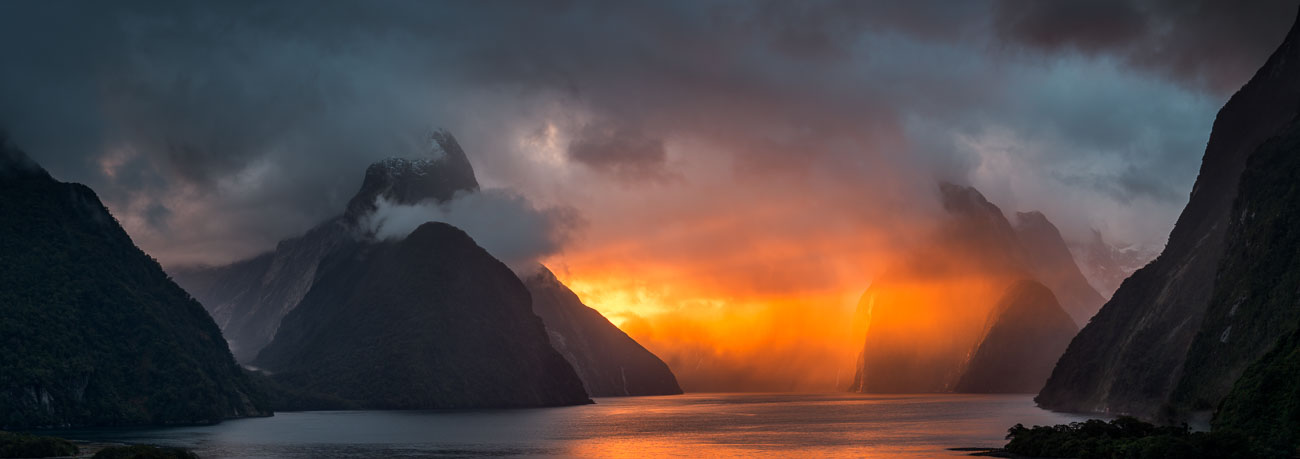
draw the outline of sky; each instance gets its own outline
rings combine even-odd
[[[587,302],[668,361],[689,388],[791,389],[848,384],[839,363],[853,360],[846,314],[894,252],[934,219],[939,181],[973,185],[1006,212],[1040,210],[1070,239],[1084,239],[1094,227],[1112,241],[1160,247],[1187,200],[1217,110],[1265,60],[1296,18],[1296,4],[1284,1],[743,1],[516,1],[449,2],[388,0],[381,2],[317,1],[237,2],[0,2],[0,128],[58,179],[91,185],[140,247],[167,266],[225,263],[254,255],[341,212],[373,160],[425,154],[432,129],[447,128],[463,145],[492,204],[528,214],[521,225],[479,225],[475,240],[520,241],[510,249],[547,265]]]

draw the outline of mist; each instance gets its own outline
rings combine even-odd
[[[1115,245],[1162,246],[1192,187],[1216,109],[1260,64],[1285,31],[1294,5],[1269,1],[1227,6],[1203,1],[1029,2],[830,1],[502,2],[390,1],[381,10],[360,2],[2,2],[0,10],[0,127],[56,177],[91,185],[138,245],[165,265],[220,264],[251,257],[336,215],[356,190],[366,165],[386,157],[422,155],[428,126],[445,126],[462,144],[485,191],[439,206],[388,206],[372,220],[377,234],[398,238],[422,221],[442,220],[464,229],[491,253],[511,264],[543,262],[585,300],[670,363],[688,388],[828,390],[847,382],[856,350],[848,323],[864,290],[939,214],[933,186],[941,180],[974,186],[1008,212],[1042,210],[1069,240],[1088,240],[1094,227]]]
[[[376,201],[376,209],[358,223],[364,232],[380,240],[402,240],[423,223],[432,221],[448,223],[461,229],[496,258],[504,262],[518,273],[536,265],[543,258],[560,252],[584,223],[581,217],[573,208],[557,207],[538,208],[521,195],[505,189],[487,189],[471,193],[460,193],[444,204],[430,200],[414,205],[396,204],[381,196]]]

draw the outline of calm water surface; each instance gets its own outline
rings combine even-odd
[[[1038,425],[1077,421],[1084,418],[1035,408],[1030,395],[914,395],[896,396],[845,394],[689,394],[663,397],[598,398],[595,405],[525,410],[289,412],[266,418],[234,420],[212,426],[151,429],[127,429],[62,431],[57,434],[77,440],[159,444],[191,448],[204,458],[458,457],[468,456],[691,457],[761,456],[766,457],[914,457],[961,456],[944,448],[973,446],[996,447],[1002,445],[1006,429],[1013,424]]]

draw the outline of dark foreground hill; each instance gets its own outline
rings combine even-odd
[[[205,423],[236,417],[270,415],[264,403],[234,362],[219,329],[199,304],[168,278],[156,261],[137,248],[93,192],[83,185],[57,182],[16,148],[0,141],[0,317],[0,428],[17,428],[147,424]]]
[[[401,241],[353,243],[336,251],[321,262],[316,282],[297,307],[284,320],[277,335],[253,363],[281,385],[325,399],[341,400],[344,407],[382,409],[557,406],[591,402],[572,366],[551,346],[541,320],[532,311],[530,293],[508,267],[488,254],[461,230],[443,223],[425,223]],[[305,406],[299,408],[329,408],[333,406]]]
[[[1295,28],[1259,71],[1219,112],[1206,148],[1199,178],[1161,256],[1126,280],[1113,297],[1072,342],[1036,400],[1041,406],[1057,410],[1125,413],[1174,422],[1194,412],[1208,412],[1216,408],[1246,369],[1296,329],[1300,314],[1297,304],[1300,272],[1296,262],[1300,244],[1300,194],[1296,190],[1300,169],[1300,144],[1296,124],[1300,109],[1300,33]]]

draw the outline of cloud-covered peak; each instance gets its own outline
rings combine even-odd
[[[472,167],[465,153],[452,135],[444,130],[439,130],[431,135],[430,149],[427,155],[414,158],[388,158],[374,163],[367,167],[362,187],[349,202],[345,216],[354,221],[374,210],[376,201],[382,199],[394,204],[416,204],[426,200],[442,203],[450,200],[458,193],[478,191],[479,186]]]

